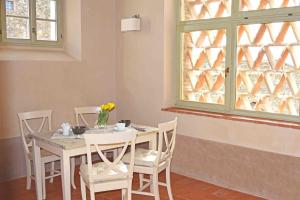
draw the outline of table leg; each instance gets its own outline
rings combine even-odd
[[[66,155],[65,151],[63,151],[61,159],[61,172],[62,186],[63,196],[63,200],[71,200],[71,193],[70,176],[70,157],[67,155]]]
[[[37,143],[35,139],[33,139],[33,150],[34,154],[33,159],[34,163],[35,175],[35,180],[36,192],[36,196],[37,200],[42,200],[42,179],[41,168],[42,166],[41,162],[40,147]]]
[[[71,157],[73,158],[70,158],[71,168],[71,175],[70,173],[71,179],[71,184],[74,190],[75,188],[76,190],[75,179],[74,181],[75,175],[75,157]]]

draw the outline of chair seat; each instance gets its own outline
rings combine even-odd
[[[113,170],[110,168],[109,168],[107,164],[103,162],[98,162],[100,163],[93,164],[92,168],[92,172],[93,182],[105,181],[121,179],[126,179],[127,177],[127,175],[123,175],[119,173],[117,173]],[[86,182],[87,180],[88,182],[88,165],[86,164],[84,164],[80,166],[80,174]],[[119,170],[125,173],[128,173],[128,167],[121,161],[116,165]]]
[[[137,166],[143,166],[152,167],[155,165],[155,161],[157,157],[158,152],[154,150],[145,149],[141,148],[137,148],[135,152],[135,156],[134,165]],[[130,163],[130,152],[125,154],[122,160],[125,163]],[[164,154],[163,151],[161,156],[162,158]]]
[[[49,157],[52,156],[56,156],[56,155],[50,152],[43,149],[40,150],[41,154],[41,158]],[[29,147],[29,153],[30,151],[29,155],[28,155],[30,160],[33,160],[33,148],[31,147]],[[59,158],[58,155],[57,158]]]

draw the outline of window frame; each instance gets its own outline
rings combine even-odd
[[[39,18],[36,17],[36,0],[28,0],[29,4],[29,29],[30,39],[13,39],[7,38],[6,33],[6,15],[5,0],[0,0],[1,1],[0,6],[1,11],[0,26],[0,46],[16,46],[49,47],[55,47],[59,48],[63,47],[63,39],[62,20],[62,15],[61,0],[55,0],[56,2],[56,13],[57,33],[57,41],[51,41],[37,40],[36,27],[36,22]],[[42,19],[45,21],[54,21],[52,20],[46,20]]]
[[[251,117],[255,117],[278,120],[282,120],[294,122],[300,122],[300,114],[296,116],[274,113],[236,109],[235,107],[236,99],[236,83],[237,61],[236,57],[237,49],[237,27],[242,24],[268,23],[288,21],[300,21],[300,11],[299,13],[300,6],[295,7],[277,8],[262,10],[240,11],[239,8],[240,1],[232,0],[231,11],[231,16],[225,17],[184,21],[183,18],[184,11],[183,0],[177,0],[177,15],[176,34],[177,48],[176,63],[180,63],[176,67],[176,97],[175,106],[181,108],[196,109],[202,111],[213,112]],[[225,76],[225,83],[224,105],[195,102],[182,100],[182,96],[183,86],[182,82],[183,58],[183,46],[182,34],[186,31],[217,30],[220,27],[224,27],[226,31],[226,45],[225,68],[229,68],[229,72],[227,77]]]

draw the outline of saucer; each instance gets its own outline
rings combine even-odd
[[[126,127],[122,129],[117,128],[119,127],[114,127],[114,130],[117,131],[125,131],[127,128]]]

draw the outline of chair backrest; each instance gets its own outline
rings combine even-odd
[[[132,178],[133,174],[134,159],[135,149],[135,142],[137,131],[135,130],[129,130],[125,132],[96,134],[91,133],[89,134],[84,134],[85,142],[87,146],[87,154],[88,168],[89,180],[91,183],[95,175],[94,176],[92,169],[92,157],[91,153],[93,152],[92,149],[95,148],[98,154],[107,167],[106,170],[113,171],[114,175],[115,176]],[[108,160],[104,154],[105,148],[102,148],[106,145],[110,145],[111,144],[116,144],[120,145],[119,149],[122,149],[118,156],[112,161]],[[123,171],[118,168],[118,165],[122,159],[129,145],[131,145],[131,153],[130,162],[128,166],[128,171]]]
[[[159,131],[158,148],[158,153],[157,158],[155,163],[158,167],[159,163],[172,158],[173,153],[175,146],[176,137],[177,121],[177,117],[172,121],[158,124]]]
[[[79,125],[80,125],[80,121],[82,121],[85,126],[90,127],[92,126],[92,124],[87,122],[89,121],[84,117],[85,115],[96,114],[94,115],[98,114],[98,113],[97,109],[98,111],[99,106],[92,106],[88,107],[78,107],[74,108],[76,120],[76,124]],[[96,120],[93,125],[95,125],[97,122],[97,118]]]
[[[45,124],[48,123],[48,131],[51,131],[51,119],[52,111],[50,110],[41,110],[39,111],[34,111],[28,112],[18,113],[20,127],[23,145],[26,153],[28,154],[29,152],[29,147],[32,146],[32,141],[28,138],[28,134],[31,133],[39,133],[43,130],[45,129]],[[39,121],[40,123],[40,124],[38,129],[34,129],[32,125],[34,124],[31,123],[35,123],[36,126]]]

